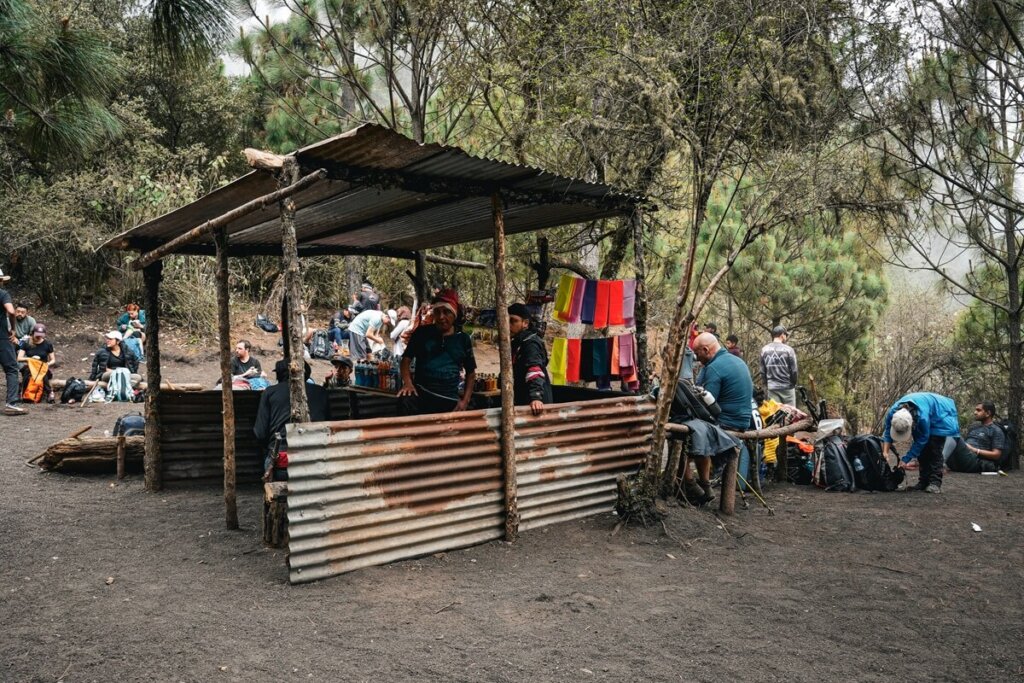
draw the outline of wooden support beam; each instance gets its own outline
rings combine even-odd
[[[464,268],[485,270],[489,267],[485,264],[464,260],[428,254],[424,257],[428,262]]]
[[[427,275],[426,264],[426,254],[422,251],[417,251],[415,257],[415,264],[414,285],[418,306],[428,302],[430,291]],[[412,313],[417,313],[417,310]]]
[[[737,482],[737,472],[739,456],[739,449],[736,449],[733,453],[728,456],[723,472],[722,477],[720,503],[720,512],[726,515],[732,515],[735,511],[735,505]]]
[[[334,256],[377,256],[412,260],[416,259],[414,251],[384,247],[353,247],[334,245],[303,245],[298,248],[299,257]],[[227,251],[229,258],[256,256],[282,256],[280,244],[242,244],[230,243]],[[197,243],[186,245],[174,251],[175,254],[202,256],[216,256],[216,249],[213,244]],[[145,251],[160,246],[148,241],[143,243],[134,243],[128,247]]]
[[[600,212],[587,219],[632,212],[635,206],[647,200],[641,198],[622,195],[611,195],[593,196],[571,191],[531,191],[509,188],[506,182],[483,182],[464,179],[409,173],[395,170],[373,169],[317,160],[316,164],[327,169],[328,177],[355,185],[371,186],[386,189],[396,189],[434,195],[440,194],[458,197],[492,197],[499,192],[507,203],[537,205],[579,205],[591,207]],[[527,177],[536,178],[536,172],[530,172]]]
[[[235,420],[231,374],[232,352],[232,341],[230,335],[230,312],[228,284],[227,235],[225,227],[221,227],[213,234],[218,248],[216,273],[218,313],[218,329],[220,358],[223,432],[223,459],[225,515],[226,528],[232,530],[239,529],[236,494],[235,432]]]
[[[284,548],[288,547],[287,497],[288,491],[287,482],[266,482],[264,486],[264,493],[262,527],[262,539],[264,544],[273,548]]]
[[[648,306],[645,283],[646,277],[643,217],[641,209],[637,208],[630,217],[632,225],[634,252],[635,278],[636,287],[635,294],[634,317],[636,329],[637,351],[636,357],[637,363],[637,373],[640,385],[639,389],[641,394],[649,394],[651,387],[651,377],[648,346],[648,333],[647,328]]]
[[[125,475],[126,445],[126,436],[117,436],[116,455],[116,479],[119,481],[124,479]]]
[[[491,197],[494,228],[493,246],[495,279],[495,300],[499,337],[500,378],[501,382],[501,419],[500,446],[503,464],[505,511],[505,541],[512,542],[516,540],[519,527],[519,519],[517,494],[516,453],[514,439],[514,391],[513,386],[510,331],[507,309],[505,246],[505,232],[502,195],[496,192]]]
[[[140,270],[191,243],[248,214],[266,207],[291,196],[320,180],[326,176],[326,172],[321,169],[310,174],[290,185],[246,203],[218,217],[208,221],[169,241],[136,259],[130,267],[134,270]]]
[[[162,320],[159,291],[162,278],[163,261],[157,261],[144,268],[143,273],[147,318],[147,332],[145,343],[147,391],[145,405],[146,422],[144,460],[144,486],[147,491],[156,492],[162,490],[162,474],[163,470],[161,444],[162,422],[160,408],[161,372],[160,335]]]
[[[290,196],[280,202],[280,217],[282,229],[282,270],[284,274],[285,299],[287,303],[288,336],[286,357],[289,365],[289,381],[292,423],[302,423],[310,421],[305,388],[302,330],[300,315],[302,308],[301,275],[297,244],[295,221],[296,207],[294,201]],[[293,157],[287,157],[280,178],[282,189],[299,181],[299,166]]]
[[[546,290],[550,279],[551,267],[548,237],[538,236],[537,241],[539,256],[538,261],[531,265],[538,277],[538,290]]]
[[[252,148],[245,148],[242,153],[246,160],[247,164],[256,169],[265,170],[279,170],[283,167],[285,156],[276,154],[269,152]]]

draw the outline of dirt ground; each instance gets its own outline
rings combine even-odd
[[[1024,509],[1018,476],[949,475],[942,494],[834,494],[787,485],[768,490],[774,517],[754,502],[722,524],[713,513],[672,507],[663,527],[617,529],[613,514],[525,533],[515,545],[497,543],[361,571],[309,585],[288,586],[284,552],[261,548],[259,536],[260,495],[254,490],[240,493],[241,531],[225,531],[219,490],[178,488],[147,495],[138,476],[114,486],[112,477],[85,477],[43,473],[23,460],[83,425],[109,430],[117,416],[136,407],[117,405],[33,406],[29,417],[0,418],[0,510],[4,539],[0,547],[0,681],[248,681],[449,680],[460,681],[601,680],[768,681],[1019,680],[1023,678]],[[213,381],[217,373],[215,349],[165,349],[165,375],[176,382]],[[82,376],[99,331],[71,320],[54,338],[66,364],[57,374]],[[254,339],[272,358],[273,339]]]

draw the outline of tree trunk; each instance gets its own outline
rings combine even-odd
[[[289,540],[287,514],[288,508],[287,497],[288,491],[287,482],[269,482],[264,484],[264,496],[262,526],[262,539],[265,545],[274,548],[286,548]]]
[[[280,203],[280,218],[282,226],[282,266],[285,282],[285,292],[287,304],[288,338],[287,358],[289,367],[289,379],[291,410],[291,423],[304,423],[310,421],[305,390],[304,366],[301,315],[302,301],[300,264],[299,264],[295,223],[296,205],[289,197]],[[298,162],[290,156],[285,163],[280,182],[283,188],[297,181],[299,176]]]
[[[612,236],[610,245],[604,257],[599,277],[603,280],[611,280],[616,278],[627,251],[629,244],[634,241],[634,235],[635,229],[631,218],[621,219]]]
[[[1008,398],[1006,416],[1018,431],[1018,443],[1013,450],[1014,455],[1008,466],[1012,469],[1020,469],[1019,434],[1021,428],[1022,396],[1024,389],[1024,378],[1022,378],[1022,320],[1019,263],[1017,258],[1018,249],[1015,217],[1007,213],[1004,218],[1004,233],[1006,241],[1008,261],[1006,272],[1008,292],[1007,320],[1008,322],[1009,358]]]
[[[509,542],[515,541],[518,535],[519,523],[515,444],[514,439],[514,402],[509,319],[506,313],[507,307],[505,248],[505,231],[502,200],[500,193],[492,195],[492,211],[494,226],[493,251],[495,275],[495,301],[498,325],[501,392],[501,421],[500,444],[503,463],[506,520],[505,525],[505,540]]]
[[[162,487],[161,417],[159,406],[161,383],[160,329],[161,321],[159,289],[162,278],[163,261],[158,261],[142,269],[146,292],[147,334],[145,342],[147,391],[145,405],[146,428],[145,441],[145,490],[152,492],[160,491]]]
[[[227,248],[228,242],[226,227],[221,227],[214,234],[216,249],[216,271],[218,314],[218,328],[220,359],[223,437],[223,490],[225,506],[225,527],[231,531],[239,528],[238,520],[236,490],[235,437],[235,421],[231,373],[232,355],[232,343],[230,331],[230,316]]]
[[[640,384],[640,393],[645,394],[651,391],[651,372],[649,358],[647,323],[648,305],[646,294],[646,275],[643,218],[641,211],[638,207],[630,217],[629,222],[631,229],[634,252],[635,280],[636,284],[634,314],[636,328],[638,376]]]

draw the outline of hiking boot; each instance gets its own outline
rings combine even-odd
[[[28,414],[26,410],[14,404],[6,404],[3,410],[4,415],[11,416],[15,416]]]
[[[713,496],[709,499],[704,491],[694,480],[688,480],[684,482],[683,492],[686,499],[691,505],[698,507],[702,506],[713,500]]]
[[[924,490],[929,493],[936,494],[941,494],[941,487],[936,484],[929,484]]]
[[[705,502],[710,502],[715,499],[715,495],[711,481],[697,481],[698,485],[702,491],[704,495]]]

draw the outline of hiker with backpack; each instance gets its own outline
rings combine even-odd
[[[508,307],[513,373],[514,401],[515,405],[529,405],[533,415],[540,415],[545,404],[553,403],[551,384],[548,374],[548,355],[542,338],[530,328],[531,316],[528,307],[521,303],[514,303]]]
[[[104,335],[104,348],[99,349],[95,354],[90,373],[89,380],[94,381],[98,380],[105,381],[109,380],[113,370],[120,368],[126,368],[130,374],[130,381],[133,387],[141,380],[138,370],[139,361],[130,348],[122,344],[122,336],[119,331],[111,330]]]
[[[998,472],[1007,450],[1007,440],[1002,427],[995,422],[996,411],[994,403],[986,401],[976,405],[974,409],[975,422],[968,427],[966,437],[958,442],[957,446],[946,460],[946,465],[951,471],[965,473]]]
[[[0,288],[0,366],[3,370],[6,378],[6,399],[3,411],[5,415],[12,416],[25,415],[26,411],[20,405],[20,385],[18,364],[16,358],[16,349],[18,341],[15,332],[16,327],[15,310],[11,296],[5,289]],[[0,270],[0,286],[11,279]]]
[[[919,464],[919,480],[912,489],[937,494],[941,492],[945,458],[953,452],[961,439],[957,409],[954,401],[950,398],[930,392],[916,392],[904,396],[894,403],[886,414],[882,438],[883,444],[883,455],[887,460],[893,442],[913,441],[901,461],[901,467],[906,468],[907,464],[916,458]]]
[[[17,359],[21,367],[22,382],[21,386],[22,398],[27,401],[38,403],[45,398],[50,403],[55,403],[55,396],[50,384],[52,377],[51,369],[56,362],[55,350],[51,342],[46,340],[46,327],[42,324],[36,324],[33,329],[28,341],[20,343]]]
[[[125,312],[120,315],[116,322],[116,329],[122,334],[122,346],[128,347],[139,360],[139,362],[144,362],[144,349],[146,318],[144,311],[135,303],[128,303]]]

